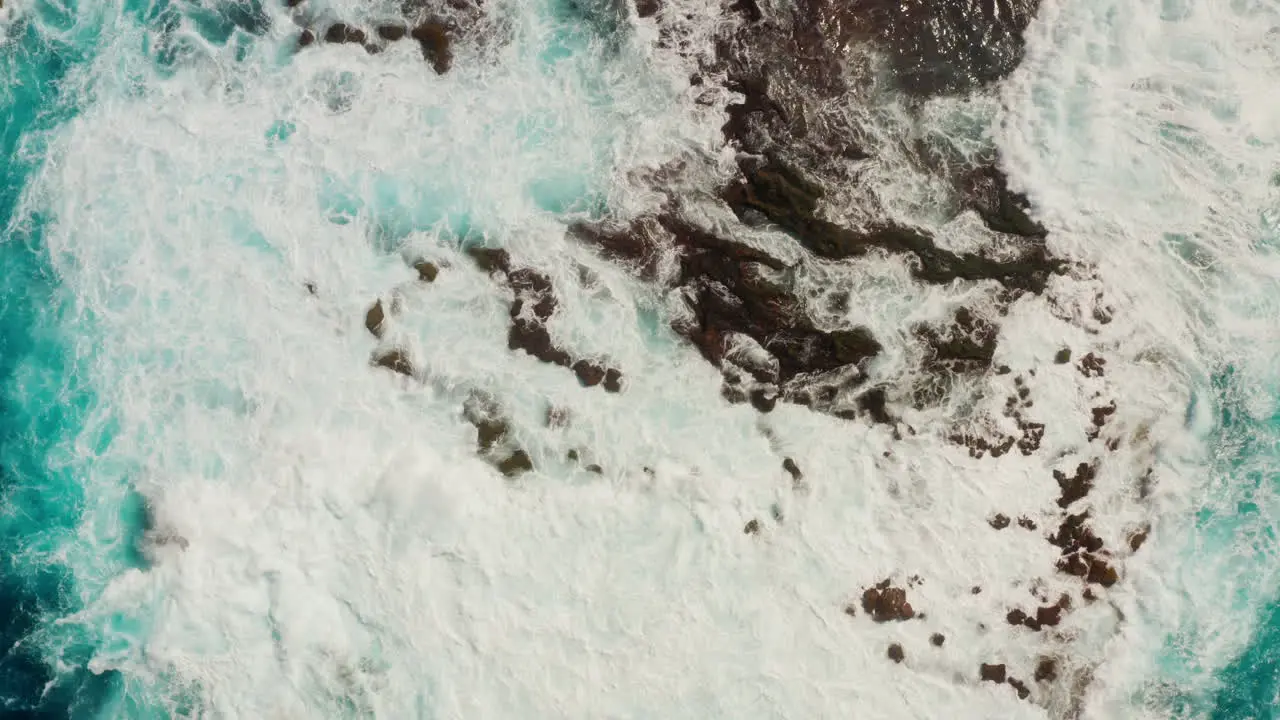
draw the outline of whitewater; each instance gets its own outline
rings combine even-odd
[[[683,162],[710,187],[734,166],[721,135],[725,101],[707,102],[688,58],[661,50],[655,21],[630,13],[614,28],[567,0],[490,0],[481,41],[456,43],[450,71],[434,74],[412,42],[371,54],[351,43],[296,50],[299,29],[284,6],[239,1],[7,2],[0,10],[3,278],[0,288],[0,532],[0,716],[19,718],[1271,718],[1280,693],[1280,496],[1280,3],[1242,0],[1047,0],[1030,26],[1022,65],[989,93],[927,102],[913,131],[999,149],[1013,186],[1027,193],[1055,251],[1096,269],[1094,276],[1054,278],[1046,295],[1015,304],[1001,324],[997,361],[1015,368],[1048,425],[1039,454],[978,459],[940,437],[948,415],[978,411],[964,403],[910,415],[911,434],[781,404],[769,415],[722,399],[718,373],[670,328],[679,302],[565,234],[566,224],[586,218],[637,216],[659,203],[654,170]],[[886,343],[876,373],[891,378],[910,372],[905,322],[946,316],[972,286],[923,287],[892,257],[825,264],[797,281],[815,297],[838,286],[854,296],[849,313]],[[1055,572],[1053,470],[1087,460],[1090,407],[1113,400],[1115,441],[1089,497],[1098,534],[1116,551],[1121,580],[1085,603],[1078,579]],[[560,305],[548,329],[575,356],[606,359],[623,373],[623,391],[609,394],[507,345],[509,288],[476,267],[465,248],[500,247],[553,280]],[[893,137],[911,123],[901,99],[851,100],[841,112],[868,117],[885,146],[865,175],[885,207],[930,227],[953,249],[983,243],[972,217],[938,218],[921,209],[934,186],[896,163]],[[463,408],[484,396],[499,405],[534,469],[512,480],[484,460]],[[873,624],[856,600],[885,577],[907,588],[921,621]],[[1062,592],[1078,598],[1060,626],[1037,632],[1005,623],[1006,611]],[[309,17],[373,26],[398,16],[391,3],[307,0]],[[725,18],[717,1],[667,0],[706,45]],[[1031,687],[1030,699],[979,677],[980,664],[1000,662]],[[1104,377],[1054,361],[1061,348],[1106,355]],[[389,347],[413,359],[408,377],[370,363]],[[1036,520],[1039,530],[987,527],[995,512]],[[786,257],[805,252],[779,233],[751,229]],[[1109,323],[1079,323],[1099,296],[1112,308]],[[374,301],[388,308],[380,338],[365,328]],[[1058,684],[1032,679],[1045,657],[1056,662]],[[1013,374],[980,381],[1014,393]],[[413,266],[426,260],[439,270],[428,283]]]

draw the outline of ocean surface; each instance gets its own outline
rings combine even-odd
[[[976,664],[996,655],[1031,668],[1037,653],[970,619],[999,605],[1054,555],[1042,540],[965,545],[962,518],[1040,496],[1023,483],[1037,467],[1019,455],[980,466],[923,434],[889,460],[887,431],[783,406],[767,417],[721,399],[716,371],[670,329],[671,299],[564,237],[568,221],[638,212],[654,201],[643,172],[688,154],[718,157],[723,114],[693,101],[687,67],[655,50],[652,20],[601,26],[569,0],[490,0],[503,41],[459,46],[448,74],[432,74],[411,42],[372,56],[353,44],[294,51],[298,33],[283,7],[254,0],[5,0],[0,23],[0,718],[918,718],[947,717],[1260,718],[1280,717],[1280,91],[1280,4],[1272,0],[1046,0],[1029,30],[1025,61],[990,94],[931,104],[925,130],[1000,148],[1013,186],[1026,192],[1059,251],[1097,266],[1096,286],[1118,310],[1107,331],[1109,388],[1133,432],[1094,501],[1113,510],[1109,539],[1145,522],[1152,533],[1106,598],[1072,616],[1052,641],[1063,665],[1080,668],[1078,687],[1021,701],[1008,687],[976,681]],[[507,296],[460,252],[474,244],[505,248],[554,279],[562,305],[552,330],[574,352],[613,359],[628,379],[619,395],[580,386],[572,374],[506,348]],[[476,434],[459,410],[476,389],[499,398],[536,470],[513,484],[475,455]],[[943,302],[895,270],[832,270],[827,282],[847,282],[873,330]],[[842,605],[888,573],[915,569],[926,579],[916,591],[937,628],[891,628],[844,616]],[[1000,345],[1009,363],[1052,357],[1058,342],[1093,342],[1037,308],[1010,316]],[[877,169],[883,203],[911,215],[928,190],[886,158]],[[395,14],[389,3],[308,0],[319,15],[372,24]],[[1076,382],[1047,370],[1039,375],[1050,414],[1088,408]],[[378,343],[410,348],[421,382],[369,366]],[[1119,489],[1151,467],[1161,480],[1139,511]],[[798,459],[813,490],[798,497],[782,483],[781,452]],[[364,330],[365,311],[376,298],[396,307],[381,341]],[[717,2],[674,1],[695,25],[720,23]],[[1065,458],[1074,438],[1050,428],[1045,453]],[[948,591],[981,582],[988,588],[949,611]],[[424,285],[405,259],[437,262],[440,276]],[[950,655],[929,655],[929,631],[942,628]],[[889,638],[907,646],[905,665],[884,659]],[[751,517],[775,518],[758,538],[741,532]],[[547,406],[564,408],[571,423],[548,428]],[[571,448],[603,469],[595,474],[565,459]]]

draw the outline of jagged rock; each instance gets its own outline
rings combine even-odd
[[[1091,352],[1081,358],[1079,369],[1082,374],[1086,377],[1099,377],[1105,374],[1105,369],[1106,359]]]
[[[752,519],[744,526],[744,534],[757,534],[760,530],[760,523],[758,519]]]
[[[419,43],[424,59],[428,61],[437,74],[443,75],[451,69],[453,57],[453,52],[448,30],[443,22],[436,20],[428,20],[415,26],[410,33],[411,37]]]
[[[1145,525],[1141,528],[1131,533],[1128,538],[1128,544],[1131,551],[1136,553],[1148,538],[1150,531],[1150,525]]]
[[[1096,464],[1082,462],[1077,466],[1075,474],[1070,476],[1059,470],[1053,470],[1053,476],[1061,489],[1061,494],[1057,502],[1060,507],[1065,509],[1075,502],[1087,496],[1093,487],[1093,481],[1096,477],[1097,471]]]
[[[1020,700],[1029,697],[1030,691],[1026,684],[1015,678],[1009,676],[1007,683],[1014,688]]]
[[[909,620],[915,617],[915,613],[907,599],[906,590],[891,586],[890,580],[886,579],[875,586],[865,590],[862,596],[862,608],[867,613],[878,623]]]
[[[1046,229],[1029,217],[1030,204],[1025,194],[1012,192],[1008,189],[1008,177],[993,163],[981,165],[959,178],[960,190],[968,205],[974,209],[983,220],[987,227],[995,231],[1030,238],[1043,238],[1048,235]]]
[[[385,313],[380,299],[366,312],[365,325],[368,331],[377,338],[381,338],[384,330]]]
[[[1025,516],[1018,517],[1017,524],[1022,528],[1033,531],[1037,529],[1037,525],[1034,520]]]
[[[931,644],[936,647],[942,647],[945,642],[945,636],[940,633],[935,633],[931,635],[930,640]]]
[[[1006,679],[1006,668],[1004,664],[989,664],[983,663],[980,667],[980,680],[1001,684],[1005,683]]]
[[[1010,525],[1010,519],[1004,513],[998,513],[988,520],[989,525],[994,529],[999,530],[1006,528]]]
[[[392,349],[374,354],[373,361],[374,365],[408,377],[413,377],[415,373],[414,367],[407,353],[399,349]]]

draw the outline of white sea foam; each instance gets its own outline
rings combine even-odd
[[[482,59],[462,47],[449,75],[430,74],[410,44],[371,58],[353,46],[311,49],[278,68],[265,50],[237,66],[222,48],[162,79],[147,67],[138,32],[119,31],[82,81],[93,100],[59,135],[24,208],[50,214],[49,250],[80,311],[68,329],[79,331],[99,400],[86,433],[115,432],[105,456],[79,458],[90,497],[110,508],[131,484],[151,499],[160,529],[185,540],[155,547],[155,566],[114,579],[78,620],[108,625],[117,612],[145,618],[145,629],[116,637],[94,660],[94,669],[120,668],[137,681],[130,690],[204,717],[897,717],[1043,717],[1045,710],[976,677],[980,662],[1002,662],[1027,683],[1039,653],[1069,653],[1063,672],[1098,660],[1117,623],[1109,602],[1080,608],[1043,636],[1004,624],[1008,607],[1033,607],[1036,578],[1049,596],[1078,586],[1052,570],[1058,551],[1044,541],[1058,494],[1049,470],[1087,460],[1088,406],[1122,392],[1115,424],[1130,438],[1103,469],[1092,499],[1110,548],[1144,520],[1131,480],[1153,463],[1161,469],[1158,501],[1171,519],[1196,481],[1177,474],[1185,403],[1205,371],[1194,337],[1206,321],[1182,300],[1194,285],[1145,281],[1172,263],[1144,229],[1172,224],[1130,178],[1088,165],[1138,151],[1053,122],[1069,103],[1094,100],[1109,118],[1132,76],[1102,74],[1083,90],[1054,74],[1075,72],[1107,30],[1084,8],[1047,8],[1028,67],[1009,94],[1003,146],[1045,213],[1059,248],[1104,261],[1103,282],[1117,319],[1096,337],[1064,319],[1098,289],[1093,281],[1056,279],[1048,299],[1020,300],[1003,324],[998,362],[1040,370],[1029,382],[1048,433],[1040,453],[976,460],[938,436],[958,412],[996,416],[1013,379],[993,378],[984,404],[906,417],[920,434],[894,442],[886,429],[782,406],[767,418],[719,399],[717,373],[666,329],[664,299],[565,239],[561,222],[544,206],[597,190],[626,212],[654,201],[625,178],[689,152],[715,159],[720,115],[691,103],[679,64],[638,42],[580,50],[556,65],[536,60],[552,29],[540,4],[508,2],[491,9],[512,19],[513,39]],[[570,373],[507,350],[505,293],[455,249],[463,223],[553,278],[562,303],[550,330],[573,353],[609,358],[627,377],[622,395],[581,388]],[[815,295],[834,284],[855,291],[850,318],[868,324],[888,346],[877,372],[888,378],[908,372],[910,323],[946,316],[973,288],[919,288],[896,262],[818,265],[802,281]],[[496,397],[538,470],[512,483],[475,457],[475,431],[461,419],[461,401],[475,388]],[[872,582],[920,575],[910,599],[927,620],[879,626],[842,609]],[[424,381],[409,381],[368,365],[377,343],[361,325],[369,303],[401,297],[383,343],[407,347]],[[1062,344],[1106,353],[1109,375],[1092,380],[1050,359]],[[1113,594],[1130,618],[1147,591],[1169,601],[1150,570],[1136,570]],[[996,511],[1036,518],[1043,532],[990,531],[985,519]],[[90,515],[83,535],[90,544],[114,541],[120,531],[107,516]],[[418,283],[402,256],[447,264],[432,285]],[[605,469],[598,477],[564,460],[571,447]],[[793,492],[781,457],[796,458],[807,487]],[[568,408],[568,429],[544,427],[547,406]],[[1241,115],[1260,128],[1272,116],[1242,100]],[[1216,238],[1214,259],[1237,258],[1227,237]],[[903,665],[885,659],[889,642],[904,644]],[[88,559],[76,568],[86,587],[96,586]],[[1035,692],[1058,713],[1072,701]],[[599,280],[583,284],[576,264],[590,266]],[[267,137],[282,122],[294,128],[284,140]],[[746,536],[743,524],[758,517],[763,532]],[[928,644],[932,631],[948,636],[943,650]],[[1136,653],[1116,648],[1119,667]]]
[[[1089,708],[1091,717],[1166,717],[1169,686],[1191,695],[1212,686],[1211,673],[1231,659],[1253,630],[1248,619],[1278,586],[1274,563],[1256,562],[1249,527],[1195,526],[1194,510],[1235,513],[1235,504],[1250,488],[1205,445],[1216,423],[1210,376],[1229,367],[1236,373],[1230,392],[1253,394],[1252,422],[1266,422],[1280,385],[1274,358],[1280,347],[1280,326],[1275,322],[1280,296],[1275,224],[1280,202],[1274,175],[1280,164],[1280,102],[1271,91],[1280,80],[1280,10],[1274,3],[1166,2],[1047,2],[1030,33],[1030,56],[1006,89],[1001,139],[1014,173],[1059,231],[1053,238],[1080,256],[1096,259],[1109,293],[1125,299],[1142,341],[1129,340],[1118,349],[1138,361],[1162,355],[1183,397],[1196,399],[1194,413],[1183,402],[1169,403],[1168,416],[1186,416],[1185,431],[1161,437],[1167,467],[1156,503],[1159,512],[1152,549],[1131,564],[1131,577],[1117,598],[1129,621],[1108,648],[1109,661],[1098,673]],[[1195,655],[1197,671],[1184,674],[1160,665],[1170,639]],[[1262,506],[1259,518],[1274,517],[1274,490],[1265,486],[1251,498]],[[1244,607],[1224,602],[1227,598],[1246,598]]]

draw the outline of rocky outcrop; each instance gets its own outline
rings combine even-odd
[[[600,385],[608,392],[617,393],[623,390],[623,377],[620,371],[588,358],[575,359],[566,351],[556,345],[546,325],[559,306],[550,278],[529,268],[514,268],[508,251],[502,249],[474,247],[468,249],[467,253],[479,268],[493,276],[504,278],[507,284],[514,292],[515,297],[510,307],[511,324],[508,334],[508,347],[512,350],[522,350],[541,361],[571,369],[583,385],[589,387]]]

